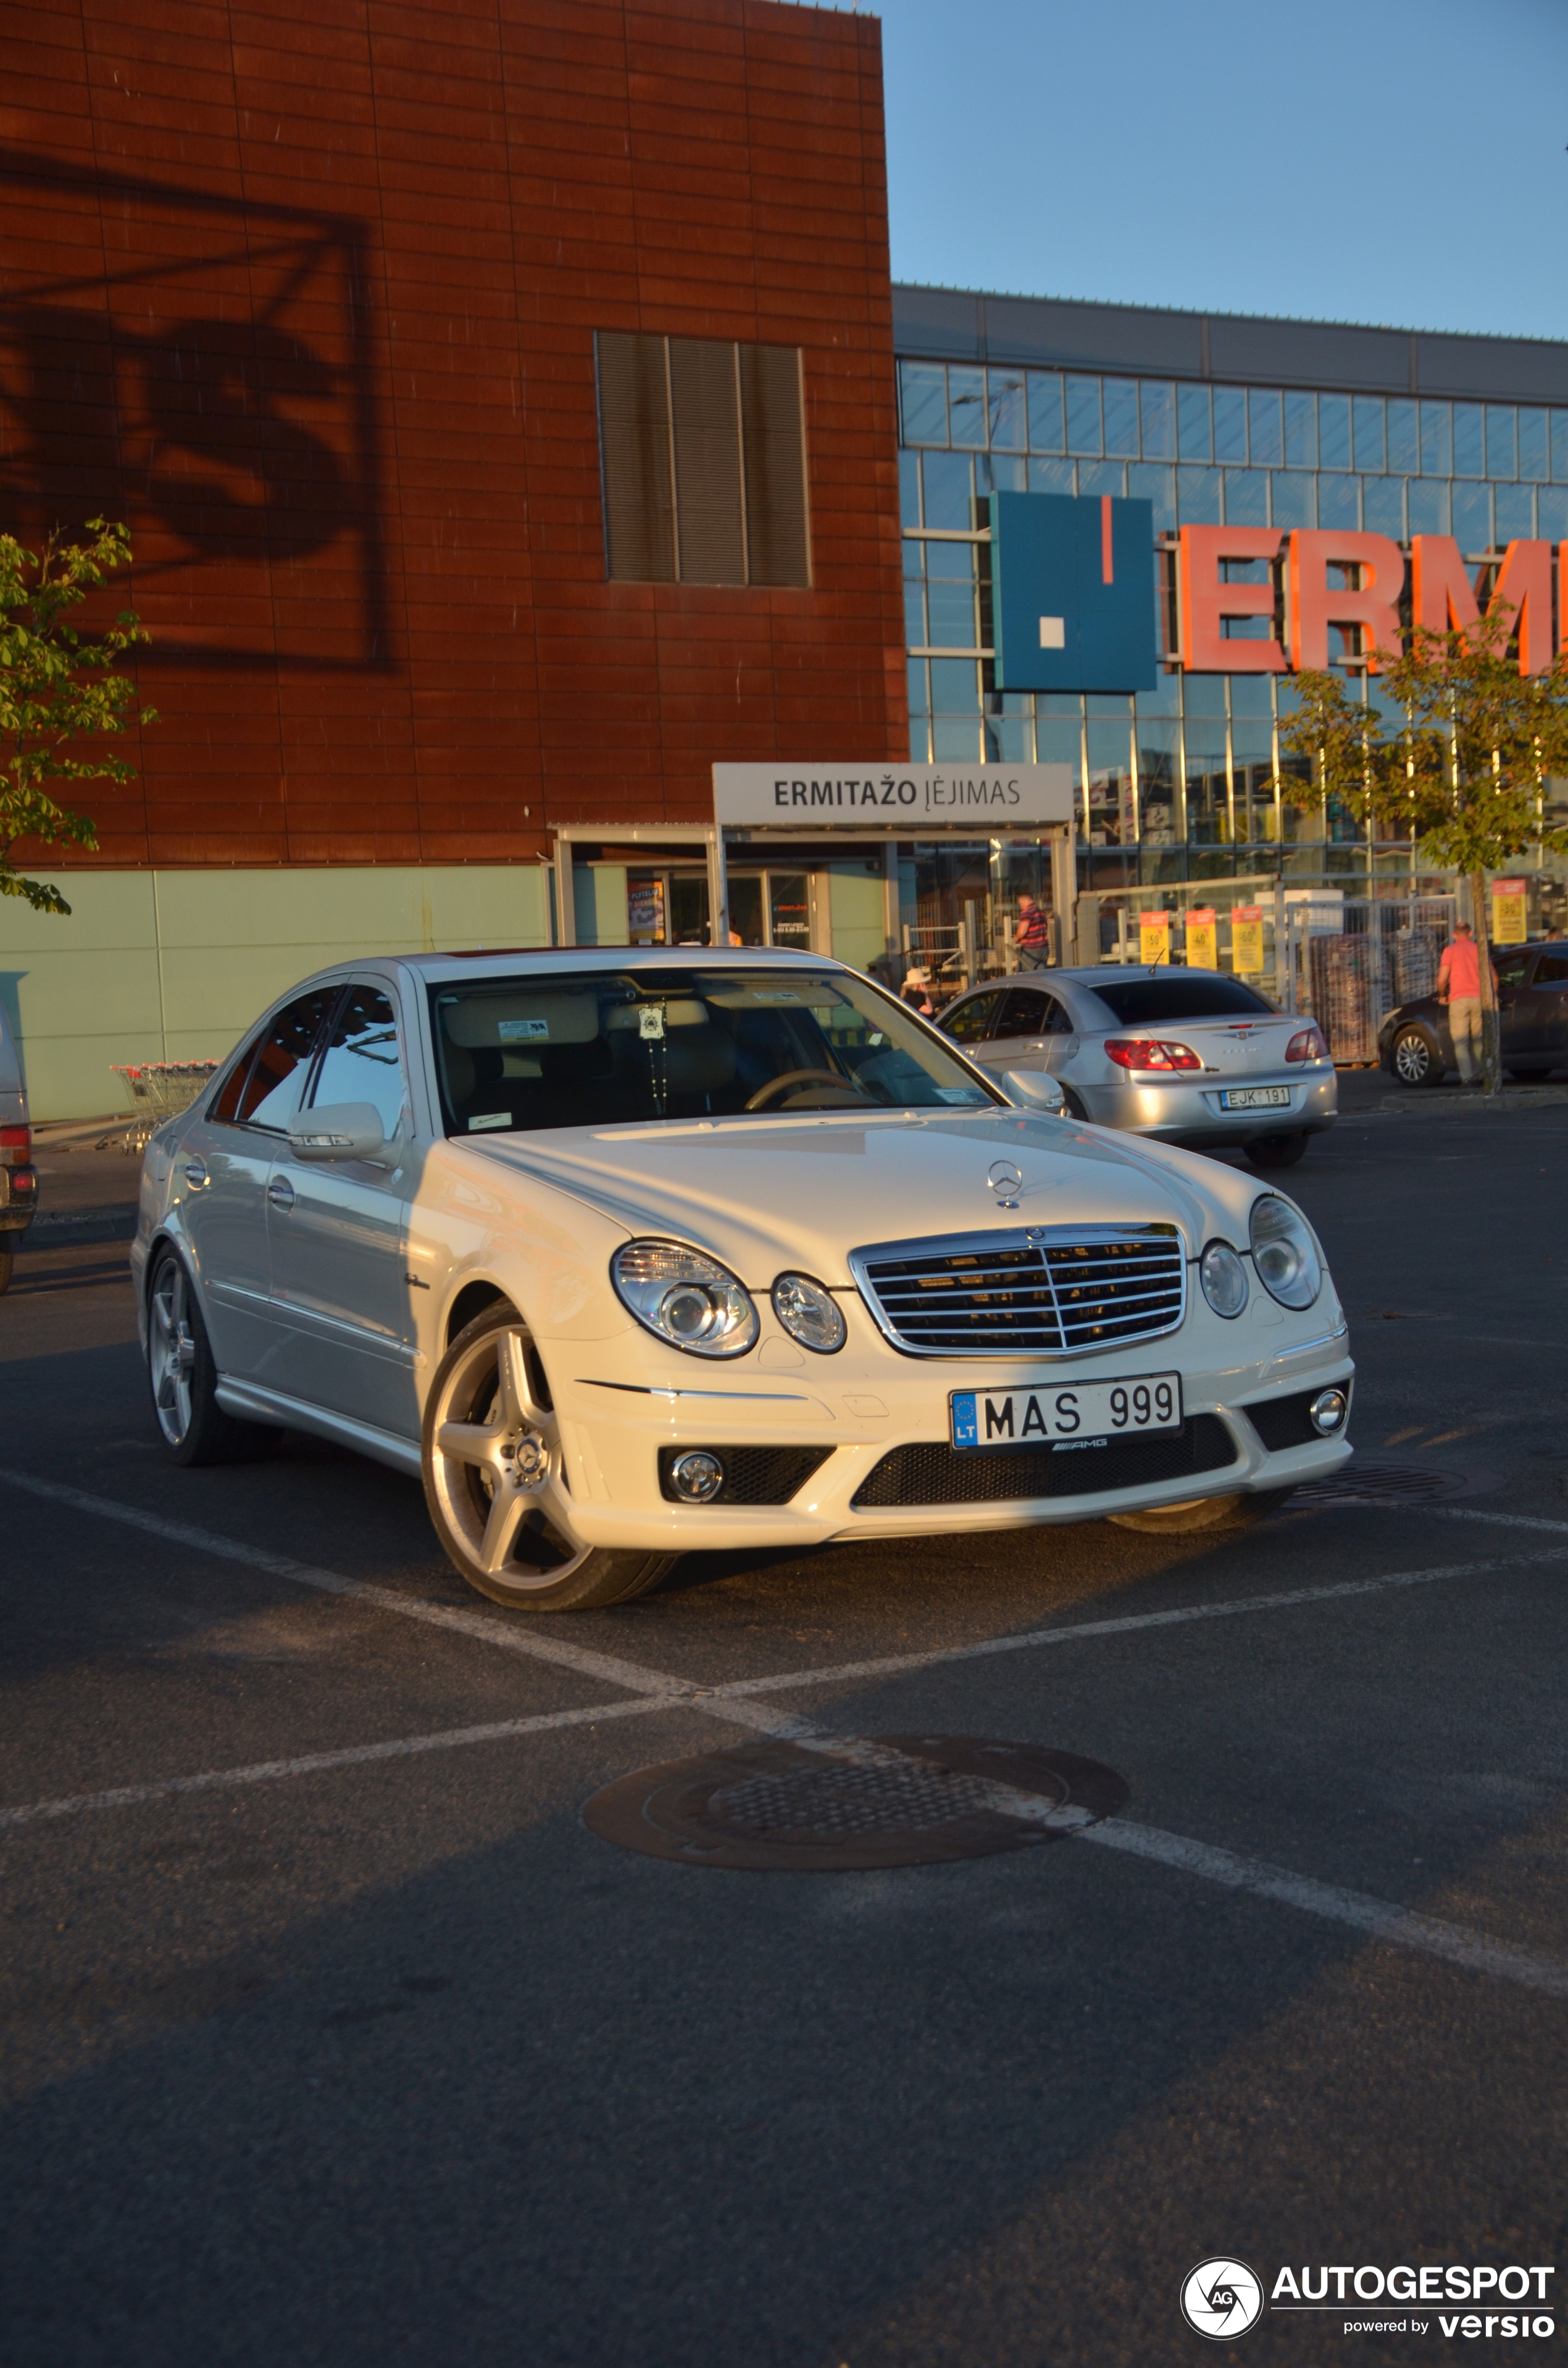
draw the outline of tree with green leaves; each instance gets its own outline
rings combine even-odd
[[[49,786],[54,782],[133,779],[134,766],[115,752],[85,750],[88,740],[157,721],[154,710],[140,706],[135,680],[114,669],[130,650],[151,640],[135,613],[125,609],[98,639],[85,638],[70,621],[73,612],[132,557],[127,527],[95,518],[87,523],[91,541],[75,545],[52,535],[36,554],[7,534],[0,534],[0,742],[5,751],[0,781],[0,895],[22,896],[38,911],[66,915],[72,910],[57,885],[25,876],[13,862],[13,849],[26,839],[92,849],[98,844],[89,818],[56,803]]]
[[[1506,603],[1472,625],[1443,631],[1415,626],[1404,652],[1375,651],[1389,702],[1404,712],[1400,723],[1348,698],[1343,677],[1329,671],[1303,670],[1295,680],[1300,707],[1279,734],[1283,747],[1311,761],[1312,780],[1283,779],[1280,792],[1299,805],[1327,796],[1389,837],[1409,834],[1428,864],[1464,874],[1469,883],[1480,971],[1486,1090],[1502,1091],[1500,1037],[1486,920],[1486,879],[1532,846],[1568,850],[1568,831],[1547,827],[1542,808],[1546,778],[1568,772],[1568,652],[1561,653],[1547,672],[1524,677],[1511,650],[1512,611]]]

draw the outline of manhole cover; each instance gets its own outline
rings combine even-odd
[[[1416,1463],[1374,1462],[1357,1457],[1350,1464],[1324,1478],[1302,1483],[1293,1491],[1292,1505],[1413,1505],[1439,1502],[1483,1491],[1496,1484],[1485,1475],[1459,1473]]]
[[[1036,1846],[1114,1813],[1127,1800],[1127,1787],[1112,1770],[1073,1755],[1029,1746],[973,1737],[896,1736],[752,1744],[637,1771],[593,1795],[583,1813],[593,1832],[622,1847],[687,1863],[734,1869],[871,1869],[954,1861]]]

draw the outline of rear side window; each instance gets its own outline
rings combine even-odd
[[[1561,985],[1568,981],[1568,951],[1561,953],[1548,952],[1541,955],[1535,971],[1534,981],[1535,985]]]
[[[1038,989],[1014,989],[1009,993],[996,1033],[1000,1038],[1033,1038],[1071,1031],[1070,1023],[1057,998]]]
[[[215,1120],[282,1132],[295,1112],[324,1023],[340,991],[331,986],[296,998],[261,1030],[248,1053],[243,1055],[224,1085],[210,1115]]]
[[[947,1014],[942,1020],[943,1030],[956,1041],[966,1043],[983,1041],[991,1034],[1003,999],[999,992],[977,996]]]
[[[1273,1015],[1275,1007],[1240,981],[1215,973],[1193,978],[1172,973],[1153,978],[1096,985],[1093,992],[1122,1026],[1139,1026],[1220,1018]]]

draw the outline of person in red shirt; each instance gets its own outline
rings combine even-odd
[[[1050,916],[1041,909],[1033,896],[1026,893],[1020,894],[1015,943],[1019,955],[1021,967],[1042,967],[1047,965],[1051,939]]]
[[[1481,1083],[1483,1048],[1478,948],[1470,923],[1460,920],[1441,956],[1437,989],[1439,1004],[1447,1008],[1450,1036],[1462,1086]],[[1497,973],[1489,962],[1495,988]]]

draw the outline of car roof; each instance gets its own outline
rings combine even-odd
[[[534,970],[543,974],[630,967],[688,971],[691,967],[752,969],[761,965],[817,973],[825,969],[848,970],[848,966],[827,956],[787,949],[688,946],[619,946],[483,950],[392,956],[404,968],[428,977],[516,975],[519,970]]]

